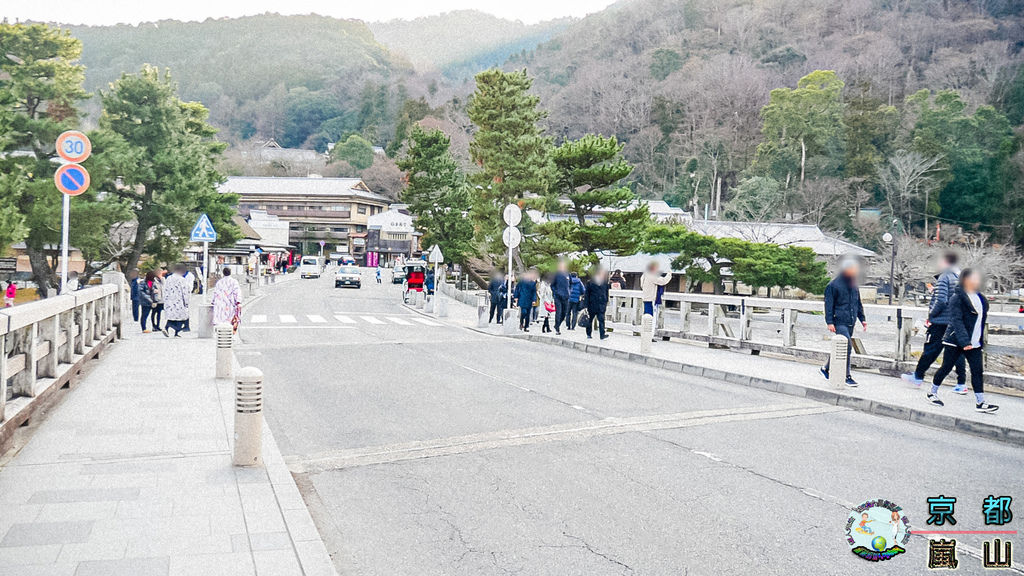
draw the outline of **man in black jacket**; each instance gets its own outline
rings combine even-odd
[[[588,339],[592,338],[592,330],[594,322],[598,324],[600,339],[604,339],[608,337],[605,332],[605,317],[609,296],[609,285],[606,271],[602,269],[596,269],[586,287],[585,295],[586,307],[589,317],[585,327]]]
[[[502,324],[504,312],[507,301],[507,286],[504,276],[500,270],[494,270],[488,289],[490,301],[488,324],[494,321],[495,316],[497,316],[497,324]]]
[[[850,357],[852,349],[851,339],[857,320],[861,323],[866,332],[867,326],[858,286],[859,266],[857,260],[849,259],[842,262],[840,274],[827,285],[825,292],[825,320],[830,332],[847,337],[846,385],[850,387],[856,387],[858,383],[851,377],[850,364]],[[826,379],[829,378],[830,366],[830,358],[820,370]]]
[[[947,252],[939,259],[939,274],[931,296],[924,347],[914,372],[902,375],[902,379],[916,386],[921,385],[928,369],[943,352],[944,347],[942,341],[948,325],[951,313],[948,305],[958,287],[960,270],[957,266],[958,258],[956,252]],[[953,392],[966,395],[966,377],[965,362],[962,356],[956,363],[957,384]]]

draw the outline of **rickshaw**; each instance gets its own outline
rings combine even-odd
[[[407,302],[410,291],[423,292],[425,289],[425,278],[427,263],[422,261],[413,261],[407,262],[403,265],[405,272],[405,279],[403,283],[403,299]]]

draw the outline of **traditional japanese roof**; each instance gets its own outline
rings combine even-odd
[[[734,238],[753,242],[768,243],[783,246],[794,246],[811,248],[817,255],[830,257],[843,256],[871,257],[876,254],[872,251],[836,237],[827,235],[817,226],[812,224],[782,223],[737,222],[713,220],[695,220],[687,226],[698,233],[719,238]]]
[[[236,193],[243,197],[262,196],[349,197],[355,197],[386,204],[391,201],[387,198],[371,191],[360,178],[288,177],[230,177],[218,187],[221,193]]]

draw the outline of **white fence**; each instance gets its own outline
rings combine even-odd
[[[0,437],[0,448],[5,445],[14,429],[24,423],[49,395],[70,382],[71,378],[81,370],[85,362],[98,355],[105,345],[120,335],[123,315],[127,308],[124,278],[119,274],[104,275],[105,283],[68,294],[0,310]],[[14,394],[8,401],[9,391]]]
[[[766,352],[824,360],[828,353],[828,341],[825,337],[824,302],[752,297],[683,293],[664,293],[663,298],[666,305],[658,316],[657,335],[706,342],[713,346],[747,350],[754,354]],[[920,344],[911,342],[915,335],[915,324],[920,330],[927,315],[927,308],[865,304],[870,331],[856,332],[853,365],[865,368],[875,368],[892,373],[913,369],[914,363],[911,353],[915,345],[920,351]],[[612,290],[608,313],[611,321],[639,327],[642,315],[641,291],[627,290]],[[1024,390],[1024,379],[1020,374],[985,372],[988,383]],[[989,313],[988,327],[1007,326],[1017,329],[1024,323],[1024,315],[1009,313]],[[1004,346],[994,343],[986,347],[990,354],[1001,349],[1013,353],[1012,346]]]

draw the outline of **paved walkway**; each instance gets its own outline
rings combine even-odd
[[[137,326],[130,326],[127,339],[111,345],[88,374],[42,422],[24,448],[0,470],[0,575],[96,576],[242,576],[335,575],[332,563],[268,428],[264,426],[263,452],[265,468],[239,468],[231,466],[233,383],[213,378],[215,355],[214,340],[200,340],[193,334],[170,340],[158,333],[141,335]]]
[[[542,334],[540,324],[531,324],[530,340],[567,345],[590,352],[661,366],[740,384],[772,389],[788,394],[813,398],[881,415],[911,420],[931,426],[958,430],[1024,445],[1024,397],[988,392],[986,400],[1001,407],[996,414],[981,414],[974,411],[974,395],[959,396],[951,392],[955,377],[939,393],[946,405],[940,408],[926,401],[927,384],[918,389],[896,378],[869,371],[853,371],[859,387],[836,389],[822,377],[816,364],[792,359],[710,348],[705,344],[675,340],[653,342],[650,354],[641,357],[639,337],[633,336],[626,326],[606,340],[587,339],[583,328],[562,331],[562,335]],[[476,308],[449,299],[449,322],[496,335],[504,332],[494,325],[478,329]]]

